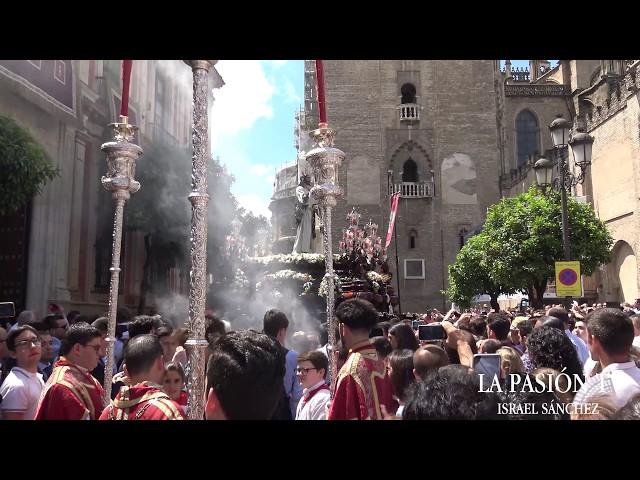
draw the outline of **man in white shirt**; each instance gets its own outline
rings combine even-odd
[[[581,363],[584,367],[585,362],[589,359],[589,349],[583,340],[579,337],[571,332],[569,328],[569,316],[566,310],[561,307],[554,307],[548,311],[547,315],[561,319],[564,325],[564,333],[572,342],[578,354]]]
[[[330,395],[330,390],[325,380],[328,367],[328,358],[321,352],[316,350],[307,353],[298,357],[297,375],[303,388],[303,395],[298,404],[296,412],[295,420],[326,420]]]
[[[618,407],[622,407],[634,395],[640,393],[640,370],[630,358],[630,351],[634,336],[632,321],[619,309],[605,308],[592,312],[588,317],[588,339],[591,356],[595,361],[599,361],[602,367],[602,372],[588,379],[575,396],[574,403],[579,404],[589,403],[589,398],[598,395],[607,395],[616,403]]]
[[[12,357],[16,359],[16,364],[0,387],[0,394],[3,398],[0,408],[3,420],[34,420],[39,399],[44,386],[41,374],[37,372],[38,366],[41,356],[41,340],[36,330],[28,325],[23,325],[10,332],[7,338],[7,346]]]
[[[640,316],[639,314],[635,314],[630,316],[634,329],[634,335],[633,346],[639,348],[640,348]]]

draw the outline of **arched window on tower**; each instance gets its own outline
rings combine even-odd
[[[415,249],[417,245],[417,233],[415,230],[411,230],[409,233],[409,249]]]
[[[405,183],[409,182],[414,183],[418,183],[418,176],[417,165],[415,161],[411,158],[405,161],[402,172],[402,182]]]
[[[518,115],[516,119],[517,153],[517,166],[519,167],[527,162],[528,156],[540,151],[539,150],[539,133],[538,122],[533,113],[527,110],[523,110]]]
[[[410,83],[407,83],[401,86],[401,104],[417,104],[416,93],[416,89],[414,85]]]

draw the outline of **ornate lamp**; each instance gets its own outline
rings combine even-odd
[[[534,166],[535,173],[536,177],[536,181],[539,186],[544,187],[551,185],[553,180],[553,171],[554,163],[551,161],[543,157],[537,160]]]
[[[571,126],[571,123],[567,120],[558,115],[558,117],[550,124],[549,129],[552,137],[552,141],[555,148],[563,148],[568,144]]]
[[[326,117],[322,60],[316,60],[318,102],[320,118],[319,128],[309,133],[314,143],[313,147],[306,155],[307,163],[312,167],[315,184],[310,193],[323,211],[323,242],[326,271],[325,276],[327,283],[328,291],[326,309],[329,341],[334,352],[336,347],[334,310],[335,300],[335,294],[334,287],[335,279],[333,267],[331,214],[333,209],[337,204],[337,199],[341,197],[343,192],[338,183],[338,170],[345,157],[345,153],[334,146],[335,130],[329,128]],[[332,395],[335,389],[335,381],[337,377],[337,366],[335,357],[332,355],[330,359],[330,369],[332,381],[331,391]]]
[[[128,124],[128,106],[129,86],[132,64],[132,60],[124,60],[123,65],[123,84],[120,122],[110,124],[114,131],[114,139],[101,145],[101,150],[106,153],[107,169],[107,174],[100,179],[104,188],[112,193],[112,197],[115,203],[113,234],[111,272],[109,299],[107,346],[107,362],[105,368],[104,391],[106,403],[110,401],[112,384],[116,322],[119,282],[121,245],[123,217],[125,203],[130,199],[130,195],[137,192],[140,188],[140,183],[135,180],[135,164],[137,159],[142,153],[142,148],[131,142],[138,127]]]
[[[594,138],[585,132],[575,133],[569,143],[573,152],[574,158],[574,163],[583,170],[584,170],[591,164],[592,148],[594,142]]]

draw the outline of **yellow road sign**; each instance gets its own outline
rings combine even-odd
[[[555,262],[556,292],[558,297],[563,297],[567,296],[578,297],[582,297],[582,289],[580,267],[580,261],[563,261],[561,262]]]

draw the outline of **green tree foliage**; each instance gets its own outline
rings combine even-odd
[[[489,259],[486,253],[487,236],[481,233],[471,238],[458,253],[455,263],[449,266],[449,281],[446,293],[449,300],[464,308],[469,307],[474,296],[481,294],[488,294],[491,298],[492,307],[497,308],[497,299],[500,294],[515,293],[515,289],[496,283],[489,274],[490,270]]]
[[[43,186],[58,175],[58,169],[52,163],[42,146],[37,143],[28,130],[22,127],[12,118],[0,115],[0,191],[4,193],[0,198],[0,215],[10,215],[28,203],[33,196],[38,194]]]
[[[554,262],[565,260],[563,253],[560,193],[550,190],[543,194],[537,187],[531,187],[528,191],[511,198],[505,198],[489,209],[483,230],[485,262],[489,276],[496,284],[503,285],[510,289],[528,291],[530,299],[534,305],[540,305],[547,281],[554,277]],[[569,197],[568,202],[569,238],[571,249],[571,259],[580,261],[582,274],[591,275],[602,264],[609,262],[613,240],[604,223],[597,218],[591,205],[577,202]]]
[[[238,210],[238,217],[242,223],[240,230],[240,234],[245,237],[247,243],[250,247],[256,244],[261,240],[259,237],[264,231],[268,232],[270,228],[270,224],[268,219],[262,215],[256,216],[251,212],[247,212],[244,208],[240,207]]]

